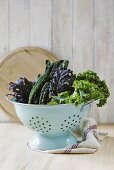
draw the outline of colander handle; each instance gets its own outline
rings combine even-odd
[[[92,101],[89,102],[85,104],[81,107],[80,112],[82,112],[83,111],[85,106],[92,103]]]
[[[6,94],[5,97],[9,102],[11,102],[11,98],[12,94]]]

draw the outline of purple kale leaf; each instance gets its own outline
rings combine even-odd
[[[66,91],[72,91],[73,89],[72,84],[73,86],[73,82],[75,78],[75,74],[74,76],[73,73],[70,69],[63,69],[60,68],[56,69],[52,79],[50,82],[49,95],[51,96],[49,97],[54,96],[55,96],[59,93]]]
[[[9,85],[8,89],[13,92],[11,93],[13,94],[11,94],[15,100],[16,101],[22,103],[28,103],[28,100],[29,94],[33,85],[33,82],[29,81],[27,78],[23,77],[19,78],[16,82],[10,82]]]

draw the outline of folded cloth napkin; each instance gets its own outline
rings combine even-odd
[[[99,140],[100,141],[102,141],[105,136],[107,136],[107,133],[102,132],[98,132],[97,128],[97,124],[95,120],[90,118],[86,118],[88,119],[85,119],[81,127],[73,132],[73,134],[77,137],[78,141],[78,143],[74,144],[73,145],[66,148],[53,150],[47,150],[43,152],[52,153],[68,153],[66,154],[71,153],[94,153],[100,146]]]

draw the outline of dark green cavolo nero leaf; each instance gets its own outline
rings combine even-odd
[[[56,69],[62,65],[63,62],[64,64],[64,60],[60,60],[53,63],[50,63],[50,61],[46,60],[46,67],[45,72],[42,76],[41,75],[35,83],[30,92],[28,103],[33,104],[39,104],[40,95],[42,95],[42,92],[41,91],[43,87],[46,82],[50,82],[50,80],[51,80]]]
[[[41,92],[40,93],[39,104],[47,104],[49,101],[49,84],[51,83],[47,82],[46,82],[42,88]]]

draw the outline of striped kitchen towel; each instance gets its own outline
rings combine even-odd
[[[97,128],[97,124],[95,120],[90,118],[88,118],[84,120],[83,124],[80,129],[78,129],[73,132],[76,137],[77,137],[78,141],[79,142],[69,147],[61,149],[51,150],[47,150],[43,152],[52,153],[56,153],[60,154],[60,153],[64,154],[75,153],[73,154],[78,153],[93,153],[98,150],[98,149],[100,146],[100,140],[101,142],[106,135],[107,137],[107,133],[102,132],[98,132]]]

